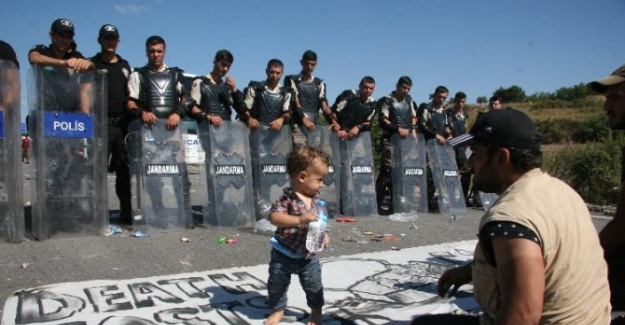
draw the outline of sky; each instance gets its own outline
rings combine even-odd
[[[103,24],[110,23],[118,27],[121,35],[118,53],[136,67],[146,65],[145,40],[152,35],[161,35],[167,42],[166,64],[179,67],[189,73],[206,75],[211,69],[215,51],[229,49],[236,58],[230,72],[242,90],[250,80],[265,80],[266,62],[276,57],[285,63],[285,74],[294,74],[302,70],[299,61],[304,51],[311,49],[318,53],[318,65],[314,75],[326,81],[329,104],[345,89],[356,89],[361,78],[368,74],[376,79],[375,97],[379,98],[391,92],[400,76],[407,75],[413,79],[411,95],[418,103],[428,101],[429,96],[438,85],[447,86],[452,97],[457,91],[466,92],[469,103],[474,103],[479,95],[489,97],[499,87],[521,86],[528,95],[538,92],[552,92],[559,88],[585,83],[608,75],[625,61],[625,0],[438,0],[434,1],[410,0],[330,0],[308,1],[280,0],[248,1],[226,0],[120,0],[106,1],[50,0],[4,0],[0,10],[0,38],[15,47],[21,66],[22,92],[22,117],[26,115],[28,52],[33,45],[50,43],[48,32],[55,18],[67,18],[75,24],[77,48],[88,58],[98,52],[97,34]]]

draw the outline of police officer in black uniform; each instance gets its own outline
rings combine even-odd
[[[124,108],[127,95],[127,84],[131,69],[129,63],[115,52],[119,43],[119,30],[111,24],[105,24],[100,28],[98,40],[102,50],[90,59],[98,70],[106,70],[108,95],[107,110],[108,123],[107,127],[108,137],[107,155],[110,159],[109,171],[115,171],[116,177],[115,190],[120,202],[120,209],[119,224],[132,225],[131,205],[130,178],[127,153],[125,143],[127,132],[127,121]]]
[[[156,124],[158,120],[166,120],[165,128],[171,132],[172,141],[167,141],[168,146],[177,143],[176,148],[168,148],[175,152],[179,152],[182,140],[174,138],[181,119],[184,117],[193,103],[189,96],[185,96],[183,88],[183,71],[176,67],[169,67],[164,62],[166,44],[162,37],[154,35],[146,39],[146,54],[148,58],[148,64],[143,67],[134,69],[129,78],[128,85],[129,98],[126,104],[127,112],[131,119],[138,118],[145,124],[151,125]],[[162,184],[145,184],[154,206],[152,207],[156,213],[164,213],[164,207],[162,201]],[[180,174],[184,186],[183,195],[185,202],[178,202],[178,208],[184,207],[188,211],[188,189],[189,185],[184,163],[179,167],[183,169]],[[155,178],[147,178],[148,182],[152,182]]]
[[[417,120],[417,107],[409,93],[412,86],[412,80],[407,76],[401,76],[396,85],[396,89],[389,95],[382,98],[378,101],[379,123],[382,129],[382,135],[380,139],[381,161],[380,172],[376,181],[376,193],[378,201],[378,206],[379,214],[393,214],[392,201],[392,171],[393,153],[391,150],[391,136],[397,132],[401,138],[406,138],[415,128]]]
[[[49,34],[51,41],[50,46],[40,45],[34,46],[29,52],[28,57],[31,65],[37,65],[51,68],[42,70],[47,74],[56,77],[61,76],[68,80],[73,72],[86,72],[94,69],[95,65],[84,57],[81,53],[71,48],[74,35],[74,26],[72,22],[67,19],[60,18],[55,20],[52,24]],[[72,82],[60,86],[56,83],[49,83],[54,87],[53,92],[46,93],[46,109],[79,110],[85,112],[89,111],[88,103],[79,101],[79,96],[75,96],[78,91],[78,84]]]
[[[432,101],[430,103],[420,105],[419,110],[420,111],[418,125],[420,132],[423,133],[426,141],[434,138],[441,143],[447,142],[452,136],[449,122],[449,118],[445,110],[444,105],[450,91],[445,86],[438,86],[431,97]],[[434,200],[435,187],[434,184],[431,171],[428,166],[428,200],[431,211],[438,211],[437,203]]]
[[[317,65],[317,54],[311,50],[306,50],[302,56],[300,63],[302,67],[302,71],[296,75],[289,75],[285,77],[284,85],[293,95],[291,103],[291,122],[293,142],[294,146],[303,145],[318,145],[318,143],[308,143],[305,132],[314,130],[317,125],[319,112],[320,107],[324,116],[329,125],[334,124],[334,119],[326,98],[326,85],[324,81],[312,75]]]

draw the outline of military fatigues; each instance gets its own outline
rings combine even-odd
[[[465,146],[454,147],[456,157],[456,161],[461,177],[460,181],[465,199],[467,199],[471,180],[471,171],[465,166],[468,158],[466,153],[467,147]],[[464,108],[462,112],[457,112],[455,108],[453,107],[446,110],[450,127],[453,138],[467,133],[467,126],[469,118],[469,114]]]
[[[380,212],[392,212],[391,202],[392,192],[392,169],[393,158],[394,154],[391,149],[391,136],[398,132],[399,128],[413,130],[416,125],[412,125],[416,118],[417,110],[416,104],[408,94],[402,101],[399,101],[391,94],[382,98],[378,101],[379,123],[382,129],[382,135],[380,138],[381,162],[380,171],[376,180],[376,193]]]
[[[116,177],[115,190],[120,202],[120,212],[119,223],[132,224],[131,205],[130,176],[127,153],[125,141],[127,133],[127,117],[125,114],[125,101],[128,95],[127,90],[127,84],[131,71],[129,63],[117,54],[117,62],[112,63],[103,61],[99,53],[90,59],[95,65],[97,70],[106,70],[108,95],[107,121],[108,142],[107,151],[110,158],[109,171],[115,171]]]
[[[183,118],[187,112],[187,107],[185,103],[181,103],[180,97],[184,95],[182,70],[175,67],[171,68],[165,65],[162,71],[156,71],[147,66],[136,68],[130,76],[128,83],[129,99],[138,103],[139,109],[153,113],[160,120],[166,120],[173,114],[177,114]],[[172,130],[166,140],[166,148],[154,147],[154,142],[150,142],[140,139],[129,148],[132,157],[143,159],[150,159],[142,156],[142,152],[147,151],[157,153],[166,150],[174,153],[181,151],[182,141],[180,129]],[[164,213],[165,209],[163,204],[162,193],[163,182],[159,178],[147,177],[145,186],[153,204],[153,210],[157,213]],[[184,162],[180,164],[180,180],[183,191],[183,196],[176,195],[178,201],[180,197],[184,197],[184,202],[177,201],[179,209],[183,207],[188,211],[189,205],[188,189],[190,185]],[[154,153],[153,157],[159,156]],[[136,171],[142,174],[143,171]]]
[[[301,120],[305,117],[317,126],[319,111],[324,101],[327,105],[326,92],[326,85],[321,79],[314,77],[310,80],[305,80],[301,73],[297,75],[290,75],[285,77],[284,87],[291,93],[293,97],[291,101],[291,122],[293,142],[294,146],[310,144],[307,141],[305,126]],[[327,119],[331,120],[331,116],[326,116]],[[298,102],[302,106],[298,107]]]

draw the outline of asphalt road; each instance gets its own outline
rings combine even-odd
[[[27,235],[28,239],[20,244],[0,243],[0,295],[2,303],[15,291],[48,284],[101,279],[126,279],[265,264],[269,262],[269,239],[272,232],[260,232],[250,229],[198,227],[188,230],[156,234],[149,237],[132,237],[128,231],[106,237],[95,236],[79,238],[53,239],[41,242],[32,240],[32,236]],[[468,213],[452,223],[449,217],[436,213],[419,215],[414,223],[393,221],[383,216],[357,218],[357,222],[343,223],[330,220],[331,249],[321,252],[320,257],[382,251],[398,254],[402,254],[401,248],[411,247],[464,240],[475,239],[479,219],[483,211],[469,208]],[[363,231],[397,236],[401,240],[387,241],[371,241],[372,235],[363,235]],[[114,177],[109,176],[109,206],[111,210],[117,209],[118,203],[114,191]],[[29,165],[25,165],[25,203],[30,199]],[[237,244],[220,244],[216,242],[221,235],[239,239]],[[598,230],[609,220],[604,217],[593,218]],[[183,242],[180,238],[189,238],[190,242]],[[401,249],[395,251],[392,247]]]

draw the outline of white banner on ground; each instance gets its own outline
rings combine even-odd
[[[268,265],[125,280],[102,280],[57,284],[22,290],[13,294],[5,303],[2,324],[231,324],[260,324],[270,312],[266,304]],[[418,315],[429,314],[474,312],[478,307],[472,295],[472,285],[463,286],[455,298],[439,298],[436,293],[436,281],[447,268],[471,261],[475,240],[406,249],[322,259],[325,304],[323,324],[385,324],[406,322]],[[309,310],[304,294],[297,279],[293,279],[289,291],[285,322],[306,322]]]

